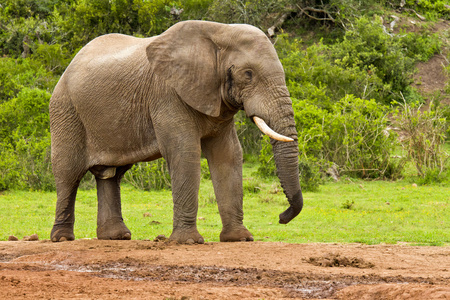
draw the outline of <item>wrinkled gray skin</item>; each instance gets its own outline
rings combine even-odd
[[[110,34],[97,38],[84,47],[75,57],[56,86],[50,104],[53,172],[56,180],[57,200],[55,221],[51,234],[52,241],[74,240],[74,207],[77,189],[81,178],[89,170],[96,176],[98,204],[97,237],[101,239],[131,239],[131,234],[121,218],[120,181],[126,171],[136,162],[149,161],[164,157],[168,163],[171,178],[174,207],[172,239],[182,243],[204,243],[196,227],[201,153],[207,158],[223,227],[220,237],[221,241],[252,241],[253,237],[243,224],[242,152],[234,126],[233,115],[243,108],[249,117],[258,116],[277,132],[294,139],[293,143],[272,140],[278,175],[290,206],[280,217],[280,223],[287,223],[301,212],[303,200],[299,183],[297,138],[291,101],[285,83],[283,68],[271,43],[262,31],[248,25],[229,25],[199,21],[188,21],[178,23],[159,36],[148,38],[138,38],[117,34]]]

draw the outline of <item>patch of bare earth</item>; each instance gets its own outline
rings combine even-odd
[[[442,104],[450,105],[450,96],[445,91],[448,79],[443,69],[448,66],[449,62],[446,56],[447,49],[444,48],[444,53],[434,55],[431,59],[426,62],[419,62],[417,65],[417,72],[414,77],[414,87],[416,87],[425,99],[426,103],[422,108],[422,110],[428,109],[430,103],[433,98],[436,97],[436,93],[440,93],[440,100]],[[450,21],[443,20],[436,23],[431,29],[432,32],[442,33],[450,30]],[[448,40],[443,40],[443,44],[448,47],[450,44]]]
[[[77,240],[72,242],[52,243],[48,241],[30,242],[20,241],[0,243],[0,299],[65,299],[69,298],[124,299],[274,299],[282,298],[313,299],[450,299],[450,247],[416,247],[405,245],[315,244],[294,244],[257,242],[241,243],[208,243],[204,245],[179,245],[171,243],[147,241],[117,241]]]

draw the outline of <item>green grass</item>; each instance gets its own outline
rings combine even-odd
[[[450,245],[450,186],[412,186],[411,180],[394,182],[378,181],[369,182],[343,178],[340,183],[328,183],[315,193],[304,193],[304,209],[298,217],[286,225],[278,224],[278,214],[287,209],[287,203],[276,179],[270,180],[263,180],[252,175],[256,167],[247,163],[244,167],[244,222],[257,241],[280,241],[294,243],[325,242],[378,244],[402,242],[421,245]],[[56,193],[42,192],[8,191],[0,194],[0,240],[6,240],[10,234],[20,238],[36,233],[43,239],[48,239],[53,222]],[[172,203],[170,191],[144,192],[125,185],[122,189],[123,214],[126,223],[132,232],[132,239],[152,239],[160,234],[170,235],[172,227]],[[218,241],[221,228],[221,224],[211,182],[203,179],[199,198],[198,229],[207,241]],[[94,238],[96,234],[96,190],[80,190],[77,197],[75,234],[77,238]],[[152,216],[143,216],[148,212]]]

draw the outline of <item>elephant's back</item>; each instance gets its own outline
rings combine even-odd
[[[123,68],[130,66],[138,60],[146,59],[146,46],[150,40],[121,34],[108,34],[96,38],[82,48],[72,61],[66,71],[82,71],[86,69],[89,71],[97,71],[97,68],[105,67],[110,68],[116,66]]]
[[[114,87],[120,89],[130,85],[132,80],[143,73],[148,64],[146,53],[146,46],[152,38],[138,38],[121,34],[108,34],[99,37],[93,40],[80,50],[69,65],[55,88],[54,95],[61,92],[68,94],[72,101],[77,102],[77,98],[89,99],[94,91],[100,94],[109,94]]]

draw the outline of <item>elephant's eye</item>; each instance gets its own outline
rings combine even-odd
[[[250,81],[252,80],[253,74],[251,70],[247,70],[246,72],[245,70],[245,74],[244,72],[246,78]]]

